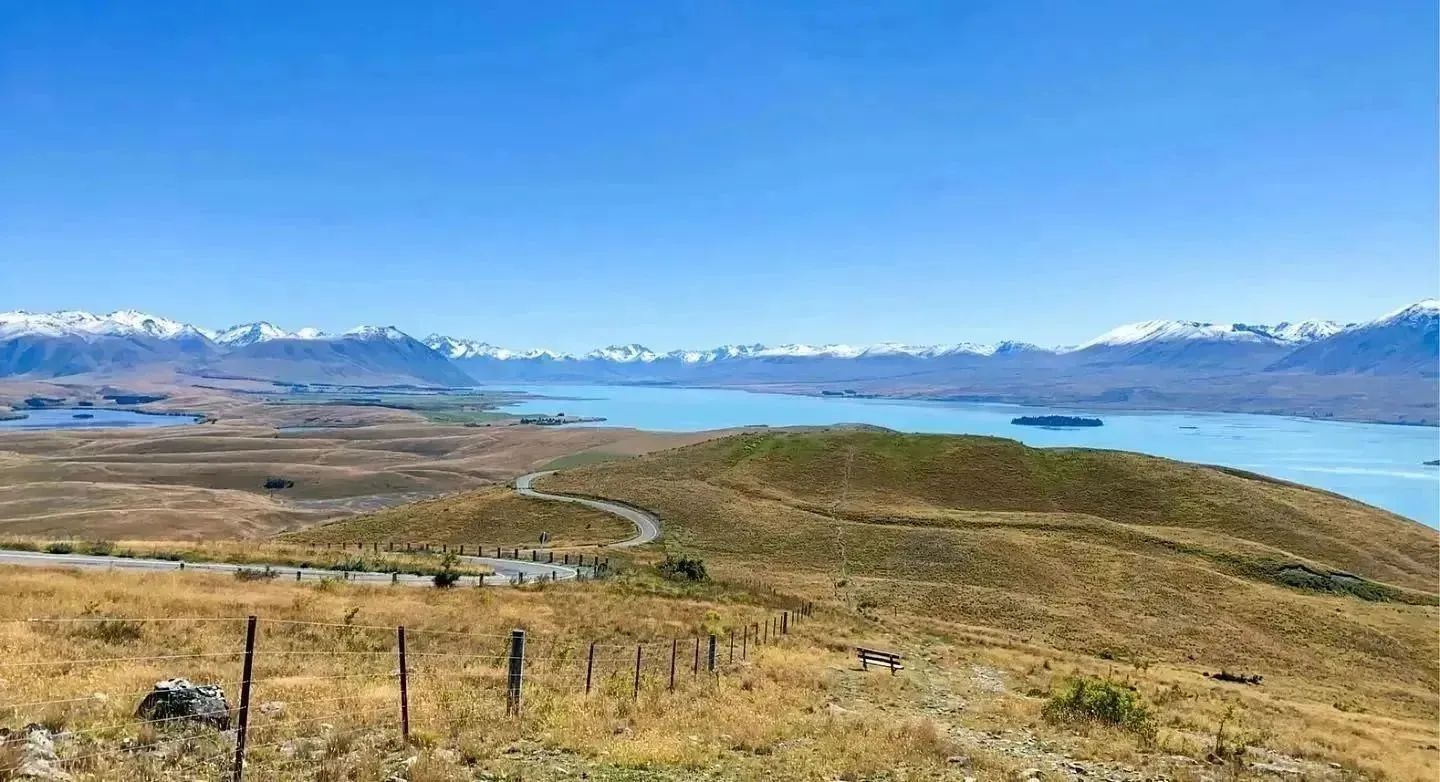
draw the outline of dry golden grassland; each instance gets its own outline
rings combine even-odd
[[[562,472],[543,481],[542,489],[608,496],[652,509],[664,519],[666,549],[700,554],[720,576],[767,578],[783,587],[907,627],[919,621],[947,643],[979,632],[1039,658],[1063,654],[1092,668],[1133,667],[1156,699],[1176,685],[1177,718],[1202,735],[1222,705],[1237,705],[1243,722],[1258,726],[1267,746],[1398,779],[1433,778],[1439,769],[1440,663],[1436,600],[1440,548],[1435,531],[1386,512],[1321,492],[1247,475],[1132,454],[1028,448],[1004,439],[843,431],[743,435],[625,461]],[[1213,684],[1201,674],[1224,669],[1264,675],[1259,687]]]
[[[594,545],[622,540],[633,535],[633,525],[610,514],[588,508],[523,498],[517,495],[507,485],[466,492],[400,506],[311,527],[283,536],[286,541],[328,543],[357,541],[459,543],[509,547],[536,545],[542,532],[550,535],[549,546],[555,548]]]
[[[228,744],[209,730],[190,725],[145,726],[132,717],[135,706],[154,681],[174,676],[226,685],[232,698],[239,679],[244,615],[260,615],[250,740],[251,775],[258,779],[383,779],[407,757],[420,754],[409,780],[471,779],[481,770],[533,779],[568,779],[583,768],[594,778],[630,779],[640,769],[655,769],[659,778],[859,778],[905,768],[896,778],[941,778],[956,747],[934,720],[920,713],[892,715],[826,708],[827,702],[895,691],[889,677],[850,670],[845,647],[831,638],[845,626],[821,619],[798,625],[784,641],[729,660],[728,633],[775,614],[764,598],[720,586],[675,588],[638,577],[610,583],[548,585],[542,589],[414,589],[338,584],[247,583],[196,574],[77,573],[7,569],[0,623],[0,709],[6,724],[37,721],[72,734],[60,744],[80,780],[214,778],[228,765]],[[520,718],[506,718],[501,664],[511,628],[528,631],[524,704]],[[413,748],[400,745],[395,625],[407,625]],[[691,638],[713,632],[721,636],[719,677],[692,674]],[[676,692],[667,691],[670,640],[682,639]],[[599,640],[592,694],[583,690],[589,643]],[[636,642],[643,643],[641,695],[632,698]],[[978,753],[966,767],[1004,769],[1006,761]],[[46,616],[78,621],[29,621]]]

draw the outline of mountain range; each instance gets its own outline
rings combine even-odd
[[[1264,325],[1158,320],[1123,325],[1075,346],[1047,348],[1025,343],[910,345],[890,342],[873,345],[737,344],[701,349],[658,352],[638,344],[615,345],[576,354],[540,349],[516,350],[480,341],[434,334],[420,341],[392,326],[366,326],[331,335],[311,327],[289,331],[263,321],[214,330],[133,310],[100,315],[77,311],[0,313],[0,377],[51,378],[90,373],[117,374],[158,365],[201,377],[252,378],[287,383],[470,385],[477,382],[628,382],[734,386],[766,385],[818,389],[834,387],[891,394],[913,389],[940,396],[1016,398],[1016,389],[1065,381],[1099,397],[1194,382],[1301,383],[1308,377],[1361,376],[1435,385],[1440,357],[1440,300],[1428,299],[1367,322],[1347,324],[1313,320]]]

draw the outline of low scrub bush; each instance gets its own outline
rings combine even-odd
[[[57,541],[49,543],[45,547],[45,552],[52,554],[69,554],[74,553],[75,547],[73,543],[66,541]]]
[[[699,582],[709,580],[704,561],[697,557],[680,556],[676,557],[667,555],[666,559],[656,566],[659,573],[667,579]]]
[[[260,581],[273,580],[278,576],[278,572],[267,567],[263,569],[255,568],[240,568],[234,572],[235,578],[241,581]]]
[[[1156,730],[1149,710],[1138,693],[1133,687],[1114,681],[1093,677],[1079,677],[1068,680],[1059,690],[1053,692],[1043,710],[1044,719],[1056,723],[1093,723],[1128,731],[1145,740],[1153,738]]]
[[[433,583],[438,588],[451,588],[460,581],[461,575],[456,569],[459,559],[454,553],[446,553],[442,559],[441,568],[433,576]]]
[[[115,545],[112,541],[97,540],[82,543],[79,548],[82,553],[98,556],[109,556],[113,554],[115,550]]]

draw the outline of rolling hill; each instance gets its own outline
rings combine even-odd
[[[1248,474],[1121,452],[1031,448],[999,438],[911,435],[869,430],[828,430],[739,435],[622,462],[564,471],[542,481],[541,488],[610,497],[652,509],[665,521],[665,549],[702,555],[721,574],[756,574],[874,611],[905,613],[946,623],[995,628],[1043,643],[1087,653],[1201,666],[1254,669],[1323,699],[1355,691],[1400,713],[1433,717],[1440,652],[1434,634],[1440,541],[1434,529],[1337,496]]]

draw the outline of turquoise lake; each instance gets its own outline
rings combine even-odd
[[[671,387],[553,385],[507,385],[493,387],[542,396],[506,407],[506,412],[605,417],[605,425],[664,431],[691,431],[747,425],[822,425],[842,423],[867,423],[906,432],[961,433],[1010,437],[1034,446],[1079,446],[1133,451],[1195,462],[1230,466],[1341,493],[1433,526],[1440,526],[1440,468],[1423,464],[1440,457],[1440,432],[1437,428],[1322,421],[1276,416],[1212,413],[1088,411],[1080,408],[1047,408],[988,404],[834,398]],[[1102,417],[1104,427],[1058,430],[1012,425],[1012,417],[1055,413]]]

